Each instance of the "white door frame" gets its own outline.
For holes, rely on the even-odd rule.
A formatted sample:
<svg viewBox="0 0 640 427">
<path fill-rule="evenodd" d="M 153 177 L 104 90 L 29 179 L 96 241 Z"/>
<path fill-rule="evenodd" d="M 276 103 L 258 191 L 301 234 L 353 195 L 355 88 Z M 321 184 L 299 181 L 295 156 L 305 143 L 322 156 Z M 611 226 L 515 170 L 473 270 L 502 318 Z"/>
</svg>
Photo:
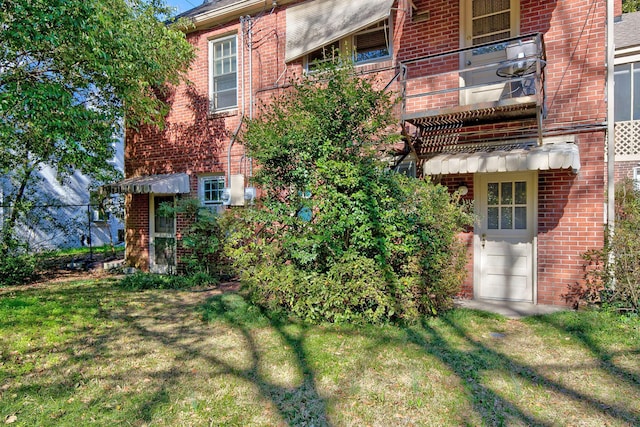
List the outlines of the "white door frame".
<svg viewBox="0 0 640 427">
<path fill-rule="evenodd" d="M 175 205 L 176 195 L 174 194 L 160 194 L 150 193 L 149 196 L 149 268 L 150 272 L 163 274 L 172 273 L 169 270 L 169 266 L 165 266 L 157 265 L 155 261 L 155 238 L 158 237 L 176 238 L 176 230 L 177 222 L 176 217 L 174 214 L 173 235 L 170 236 L 168 233 L 155 233 L 155 197 L 173 197 L 174 203 Z M 177 266 L 177 251 L 174 249 L 174 267 Z M 177 241 L 173 244 L 177 246 Z"/>
<path fill-rule="evenodd" d="M 537 274 L 538 266 L 537 262 L 538 258 L 537 254 L 538 218 L 538 171 L 524 171 L 520 172 L 506 172 L 494 173 L 474 174 L 474 207 L 476 219 L 474 230 L 473 242 L 474 246 L 474 260 L 473 277 L 474 281 L 473 292 L 474 299 L 481 299 L 482 273 L 482 255 L 483 235 L 486 231 L 486 214 L 485 214 L 487 203 L 487 193 L 484 185 L 492 179 L 508 181 L 525 180 L 531 188 L 531 205 L 530 209 L 531 215 L 531 238 L 532 264 L 531 269 L 532 291 L 532 302 L 537 305 Z"/>
</svg>

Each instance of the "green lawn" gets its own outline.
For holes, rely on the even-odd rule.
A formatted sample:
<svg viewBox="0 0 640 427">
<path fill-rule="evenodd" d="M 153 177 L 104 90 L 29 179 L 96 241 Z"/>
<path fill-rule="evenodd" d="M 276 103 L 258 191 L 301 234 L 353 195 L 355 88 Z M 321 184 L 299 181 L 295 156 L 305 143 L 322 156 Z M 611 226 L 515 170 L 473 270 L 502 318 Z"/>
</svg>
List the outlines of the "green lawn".
<svg viewBox="0 0 640 427">
<path fill-rule="evenodd" d="M 0 423 L 29 426 L 132 425 L 136 426 L 283 425 L 345 426 L 550 425 L 613 426 L 640 425 L 640 321 L 591 312 L 569 312 L 517 321 L 466 310 L 456 310 L 413 327 L 314 327 L 269 321 L 236 294 L 215 295 L 212 291 L 123 291 L 115 286 L 116 278 L 100 278 L 0 290 Z"/>
</svg>

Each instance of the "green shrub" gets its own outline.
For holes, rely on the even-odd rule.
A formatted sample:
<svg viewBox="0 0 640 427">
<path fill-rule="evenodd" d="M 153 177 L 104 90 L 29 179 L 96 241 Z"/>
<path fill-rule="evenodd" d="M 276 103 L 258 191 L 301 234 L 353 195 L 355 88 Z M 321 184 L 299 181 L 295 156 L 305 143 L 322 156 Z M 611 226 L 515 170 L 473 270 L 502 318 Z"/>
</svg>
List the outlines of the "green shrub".
<svg viewBox="0 0 640 427">
<path fill-rule="evenodd" d="M 577 283 L 570 286 L 565 298 L 576 307 L 583 303 L 600 305 L 624 312 L 640 314 L 640 237 L 640 193 L 631 180 L 616 184 L 616 219 L 613 237 L 608 238 L 603 249 L 599 250 L 589 250 L 583 254 L 585 274 L 584 283 Z"/>
<path fill-rule="evenodd" d="M 465 249 L 456 236 L 472 219 L 444 187 L 391 172 L 388 165 L 379 160 L 379 152 L 400 139 L 390 131 L 394 123 L 392 94 L 382 89 L 380 83 L 357 75 L 344 60 L 339 67 L 329 66 L 321 72 L 293 82 L 291 89 L 275 102 L 264 107 L 259 117 L 249 121 L 242 139 L 250 154 L 260 165 L 254 180 L 263 189 L 263 195 L 254 208 L 238 213 L 223 226 L 225 254 L 234 261 L 253 302 L 272 312 L 294 315 L 310 322 L 356 322 L 379 323 L 396 320 L 414 321 L 424 314 L 433 315 L 450 307 L 465 275 Z"/>
<path fill-rule="evenodd" d="M 21 255 L 8 256 L 0 260 L 0 287 L 24 284 L 34 280 L 36 276 L 36 259 L 33 255 L 25 254 Z"/>
</svg>

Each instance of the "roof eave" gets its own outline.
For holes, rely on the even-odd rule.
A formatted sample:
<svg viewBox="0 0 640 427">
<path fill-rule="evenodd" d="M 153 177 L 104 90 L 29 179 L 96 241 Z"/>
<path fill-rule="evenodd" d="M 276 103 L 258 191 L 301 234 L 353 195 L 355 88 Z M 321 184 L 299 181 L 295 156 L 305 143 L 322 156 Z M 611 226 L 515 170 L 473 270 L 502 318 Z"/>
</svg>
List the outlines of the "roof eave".
<svg viewBox="0 0 640 427">
<path fill-rule="evenodd" d="M 240 16 L 247 15 L 267 9 L 273 9 L 275 1 L 271 0 L 240 0 L 236 2 L 219 8 L 214 10 L 208 11 L 190 18 L 194 26 L 186 31 L 192 32 L 218 24 L 230 21 L 234 19 L 239 19 Z M 291 3 L 296 0 L 278 0 L 276 6 L 281 6 L 285 4 Z"/>
</svg>

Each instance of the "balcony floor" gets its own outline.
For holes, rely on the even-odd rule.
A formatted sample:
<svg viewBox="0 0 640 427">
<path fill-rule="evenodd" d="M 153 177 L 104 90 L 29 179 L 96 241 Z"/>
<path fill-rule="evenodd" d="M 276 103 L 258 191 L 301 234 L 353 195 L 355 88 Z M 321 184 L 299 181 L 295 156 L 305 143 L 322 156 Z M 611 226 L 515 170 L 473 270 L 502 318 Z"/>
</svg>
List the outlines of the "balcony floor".
<svg viewBox="0 0 640 427">
<path fill-rule="evenodd" d="M 402 117 L 403 120 L 416 126 L 424 128 L 455 124 L 466 126 L 478 125 L 502 122 L 517 119 L 526 119 L 536 117 L 539 105 L 537 96 L 536 95 L 504 99 L 497 101 L 455 106 L 455 107 L 442 108 L 433 110 L 426 110 L 404 114 Z"/>
</svg>

